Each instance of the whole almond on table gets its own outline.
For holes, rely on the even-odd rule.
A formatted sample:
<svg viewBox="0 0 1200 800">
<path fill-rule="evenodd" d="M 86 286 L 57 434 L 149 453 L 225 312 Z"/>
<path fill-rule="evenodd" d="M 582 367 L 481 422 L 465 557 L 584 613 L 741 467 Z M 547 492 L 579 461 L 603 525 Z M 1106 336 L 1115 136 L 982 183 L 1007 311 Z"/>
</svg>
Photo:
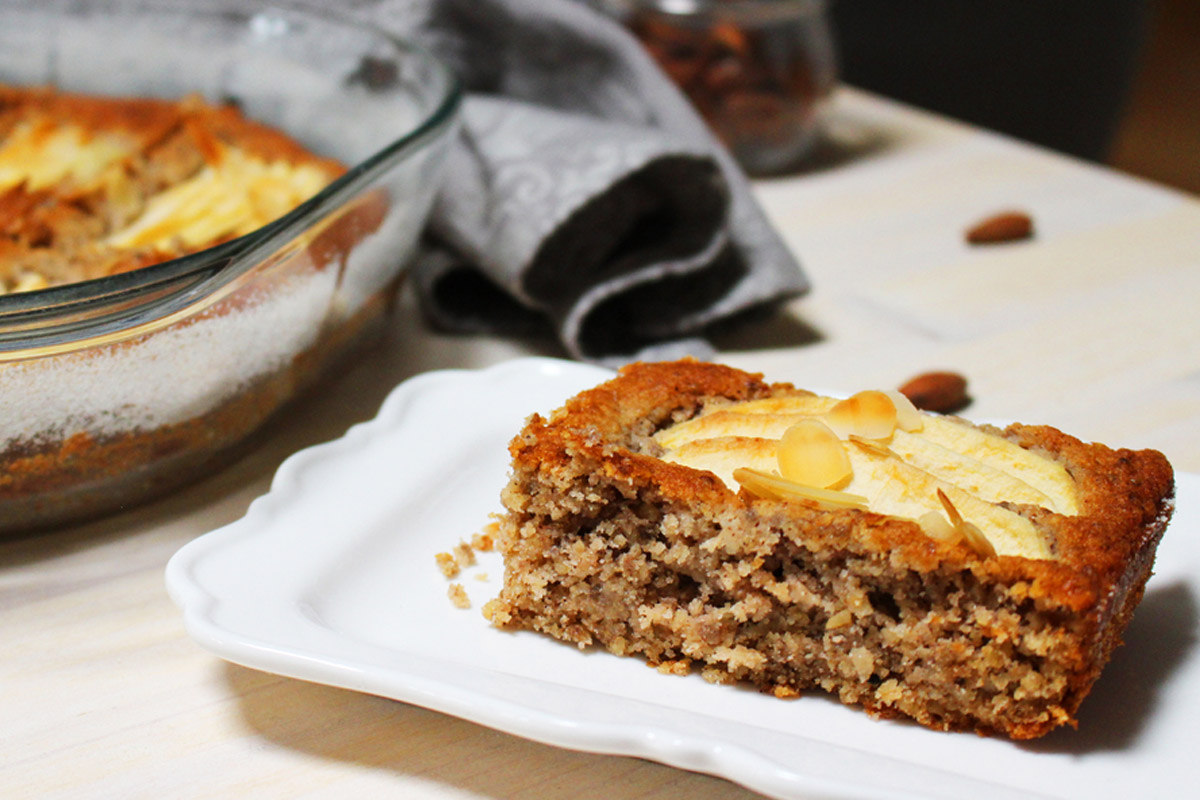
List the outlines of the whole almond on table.
<svg viewBox="0 0 1200 800">
<path fill-rule="evenodd" d="M 941 413 L 952 413 L 966 407 L 970 401 L 967 391 L 967 381 L 963 376 L 952 372 L 930 372 L 915 376 L 898 389 L 904 395 L 919 409 Z"/>
<path fill-rule="evenodd" d="M 1029 214 L 1018 211 L 1008 211 L 991 216 L 975 224 L 966 232 L 966 240 L 972 244 L 988 244 L 1010 242 L 1030 238 L 1033 234 L 1033 222 Z"/>
</svg>

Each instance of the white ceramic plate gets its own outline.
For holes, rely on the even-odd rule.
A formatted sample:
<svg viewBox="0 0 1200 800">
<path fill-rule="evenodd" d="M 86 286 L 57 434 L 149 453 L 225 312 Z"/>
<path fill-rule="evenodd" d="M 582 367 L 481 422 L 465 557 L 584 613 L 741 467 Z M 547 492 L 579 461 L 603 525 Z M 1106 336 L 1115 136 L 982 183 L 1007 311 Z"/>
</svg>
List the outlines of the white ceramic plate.
<svg viewBox="0 0 1200 800">
<path fill-rule="evenodd" d="M 497 592 L 503 572 L 498 555 L 486 554 L 458 579 L 472 598 L 471 610 L 453 608 L 433 557 L 486 525 L 507 474 L 507 443 L 531 411 L 549 411 L 567 397 L 609 376 L 604 370 L 565 362 L 527 358 L 477 372 L 450 371 L 425 374 L 396 388 L 376 418 L 338 440 L 298 453 L 281 467 L 269 493 L 252 504 L 245 518 L 187 544 L 168 564 L 167 585 L 196 641 L 225 659 L 261 670 L 395 698 L 543 742 L 588 751 L 631 755 L 722 776 L 769 795 L 792 798 L 979 798 L 1180 796 L 1192 781 L 1190 769 L 1200 737 L 1200 651 L 1195 640 L 1200 603 L 1200 475 L 1178 478 L 1178 511 L 1159 551 L 1157 571 L 1121 648 L 1082 709 L 1079 731 L 1062 730 L 1034 743 L 1020 744 L 963 734 L 938 734 L 907 723 L 875 721 L 818 693 L 786 702 L 742 688 L 706 684 L 698 677 L 663 676 L 636 660 L 576 649 L 531 633 L 502 633 L 488 626 L 478 609 Z"/>
</svg>

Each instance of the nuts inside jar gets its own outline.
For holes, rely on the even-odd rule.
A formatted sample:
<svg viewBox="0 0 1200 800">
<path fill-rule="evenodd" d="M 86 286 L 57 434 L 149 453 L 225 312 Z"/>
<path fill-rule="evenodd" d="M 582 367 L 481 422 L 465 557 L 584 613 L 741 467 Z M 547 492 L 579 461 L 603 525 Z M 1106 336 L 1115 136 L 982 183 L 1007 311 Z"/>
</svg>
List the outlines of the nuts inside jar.
<svg viewBox="0 0 1200 800">
<path fill-rule="evenodd" d="M 734 4 L 719 4 L 709 13 L 675 13 L 657 9 L 658 3 L 633 3 L 639 8 L 626 18 L 628 26 L 683 92 L 747 171 L 762 174 L 787 170 L 811 148 L 821 101 L 831 90 L 834 78 L 833 53 L 828 28 L 819 5 L 805 2 L 777 2 L 772 10 L 738 13 Z"/>
</svg>

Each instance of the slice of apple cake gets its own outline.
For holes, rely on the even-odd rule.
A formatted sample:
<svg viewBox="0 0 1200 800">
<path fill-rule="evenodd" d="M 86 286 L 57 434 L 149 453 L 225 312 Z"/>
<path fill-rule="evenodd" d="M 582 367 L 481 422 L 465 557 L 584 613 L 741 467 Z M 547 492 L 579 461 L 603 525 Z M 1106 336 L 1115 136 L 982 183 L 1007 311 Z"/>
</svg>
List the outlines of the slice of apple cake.
<svg viewBox="0 0 1200 800">
<path fill-rule="evenodd" d="M 484 611 L 497 627 L 533 629 L 581 646 L 596 645 L 678 673 L 694 667 L 711 682 L 747 681 L 782 698 L 818 687 L 881 717 L 910 717 L 929 727 L 1031 738 L 1071 723 L 1139 602 L 1173 504 L 1173 472 L 1162 454 L 1085 444 L 1052 428 L 1014 424 L 1003 430 L 917 411 L 897 393 L 865 392 L 838 401 L 723 366 L 686 361 L 629 366 L 614 379 L 572 399 L 547 420 L 535 415 L 511 444 L 513 463 L 498 543 L 505 560 L 504 587 Z"/>
</svg>

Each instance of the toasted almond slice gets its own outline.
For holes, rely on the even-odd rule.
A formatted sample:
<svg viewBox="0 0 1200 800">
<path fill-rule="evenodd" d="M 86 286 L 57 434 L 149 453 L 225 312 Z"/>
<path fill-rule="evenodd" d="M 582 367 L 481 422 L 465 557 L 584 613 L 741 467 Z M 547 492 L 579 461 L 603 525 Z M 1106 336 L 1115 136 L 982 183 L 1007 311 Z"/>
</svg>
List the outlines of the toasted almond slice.
<svg viewBox="0 0 1200 800">
<path fill-rule="evenodd" d="M 954 543 L 962 539 L 962 534 L 943 516 L 935 511 L 929 511 L 917 519 L 917 523 L 928 537 L 941 542 Z"/>
<path fill-rule="evenodd" d="M 937 488 L 936 493 L 939 500 L 946 512 L 950 522 L 955 528 L 959 528 L 964 521 L 961 515 L 945 493 L 941 488 Z"/>
<path fill-rule="evenodd" d="M 921 431 L 924 426 L 924 419 L 921 413 L 907 396 L 897 390 L 885 390 L 884 394 L 893 401 L 896 410 L 897 426 L 903 431 L 911 433 Z"/>
<path fill-rule="evenodd" d="M 868 501 L 866 497 L 834 490 L 817 488 L 796 483 L 778 476 L 747 468 L 739 468 L 733 472 L 733 478 L 754 496 L 770 499 L 809 501 L 826 508 L 851 508 L 866 510 Z"/>
<path fill-rule="evenodd" d="M 950 523 L 972 550 L 982 557 L 992 557 L 997 554 L 995 548 L 978 526 L 965 520 L 942 489 L 937 488 L 937 496 L 946 510 L 950 519 Z"/>
<path fill-rule="evenodd" d="M 849 442 L 874 455 L 882 457 L 896 457 L 896 455 L 892 450 L 878 442 L 852 434 L 847 437 Z"/>
<path fill-rule="evenodd" d="M 844 484 L 852 474 L 851 463 L 843 445 L 834 432 L 819 419 L 807 418 L 796 422 L 786 430 L 781 438 L 777 456 L 780 473 L 786 479 L 808 486 L 828 488 Z"/>
<path fill-rule="evenodd" d="M 995 548 L 983 533 L 981 529 L 973 523 L 964 521 L 963 525 L 959 529 L 965 542 L 980 556 L 985 558 L 993 557 L 997 554 Z"/>
<path fill-rule="evenodd" d="M 823 416 L 824 420 L 841 439 L 852 434 L 869 439 L 886 439 L 891 436 L 897 425 L 897 412 L 896 405 L 886 393 L 875 390 L 865 390 L 857 393 L 837 403 Z"/>
</svg>

